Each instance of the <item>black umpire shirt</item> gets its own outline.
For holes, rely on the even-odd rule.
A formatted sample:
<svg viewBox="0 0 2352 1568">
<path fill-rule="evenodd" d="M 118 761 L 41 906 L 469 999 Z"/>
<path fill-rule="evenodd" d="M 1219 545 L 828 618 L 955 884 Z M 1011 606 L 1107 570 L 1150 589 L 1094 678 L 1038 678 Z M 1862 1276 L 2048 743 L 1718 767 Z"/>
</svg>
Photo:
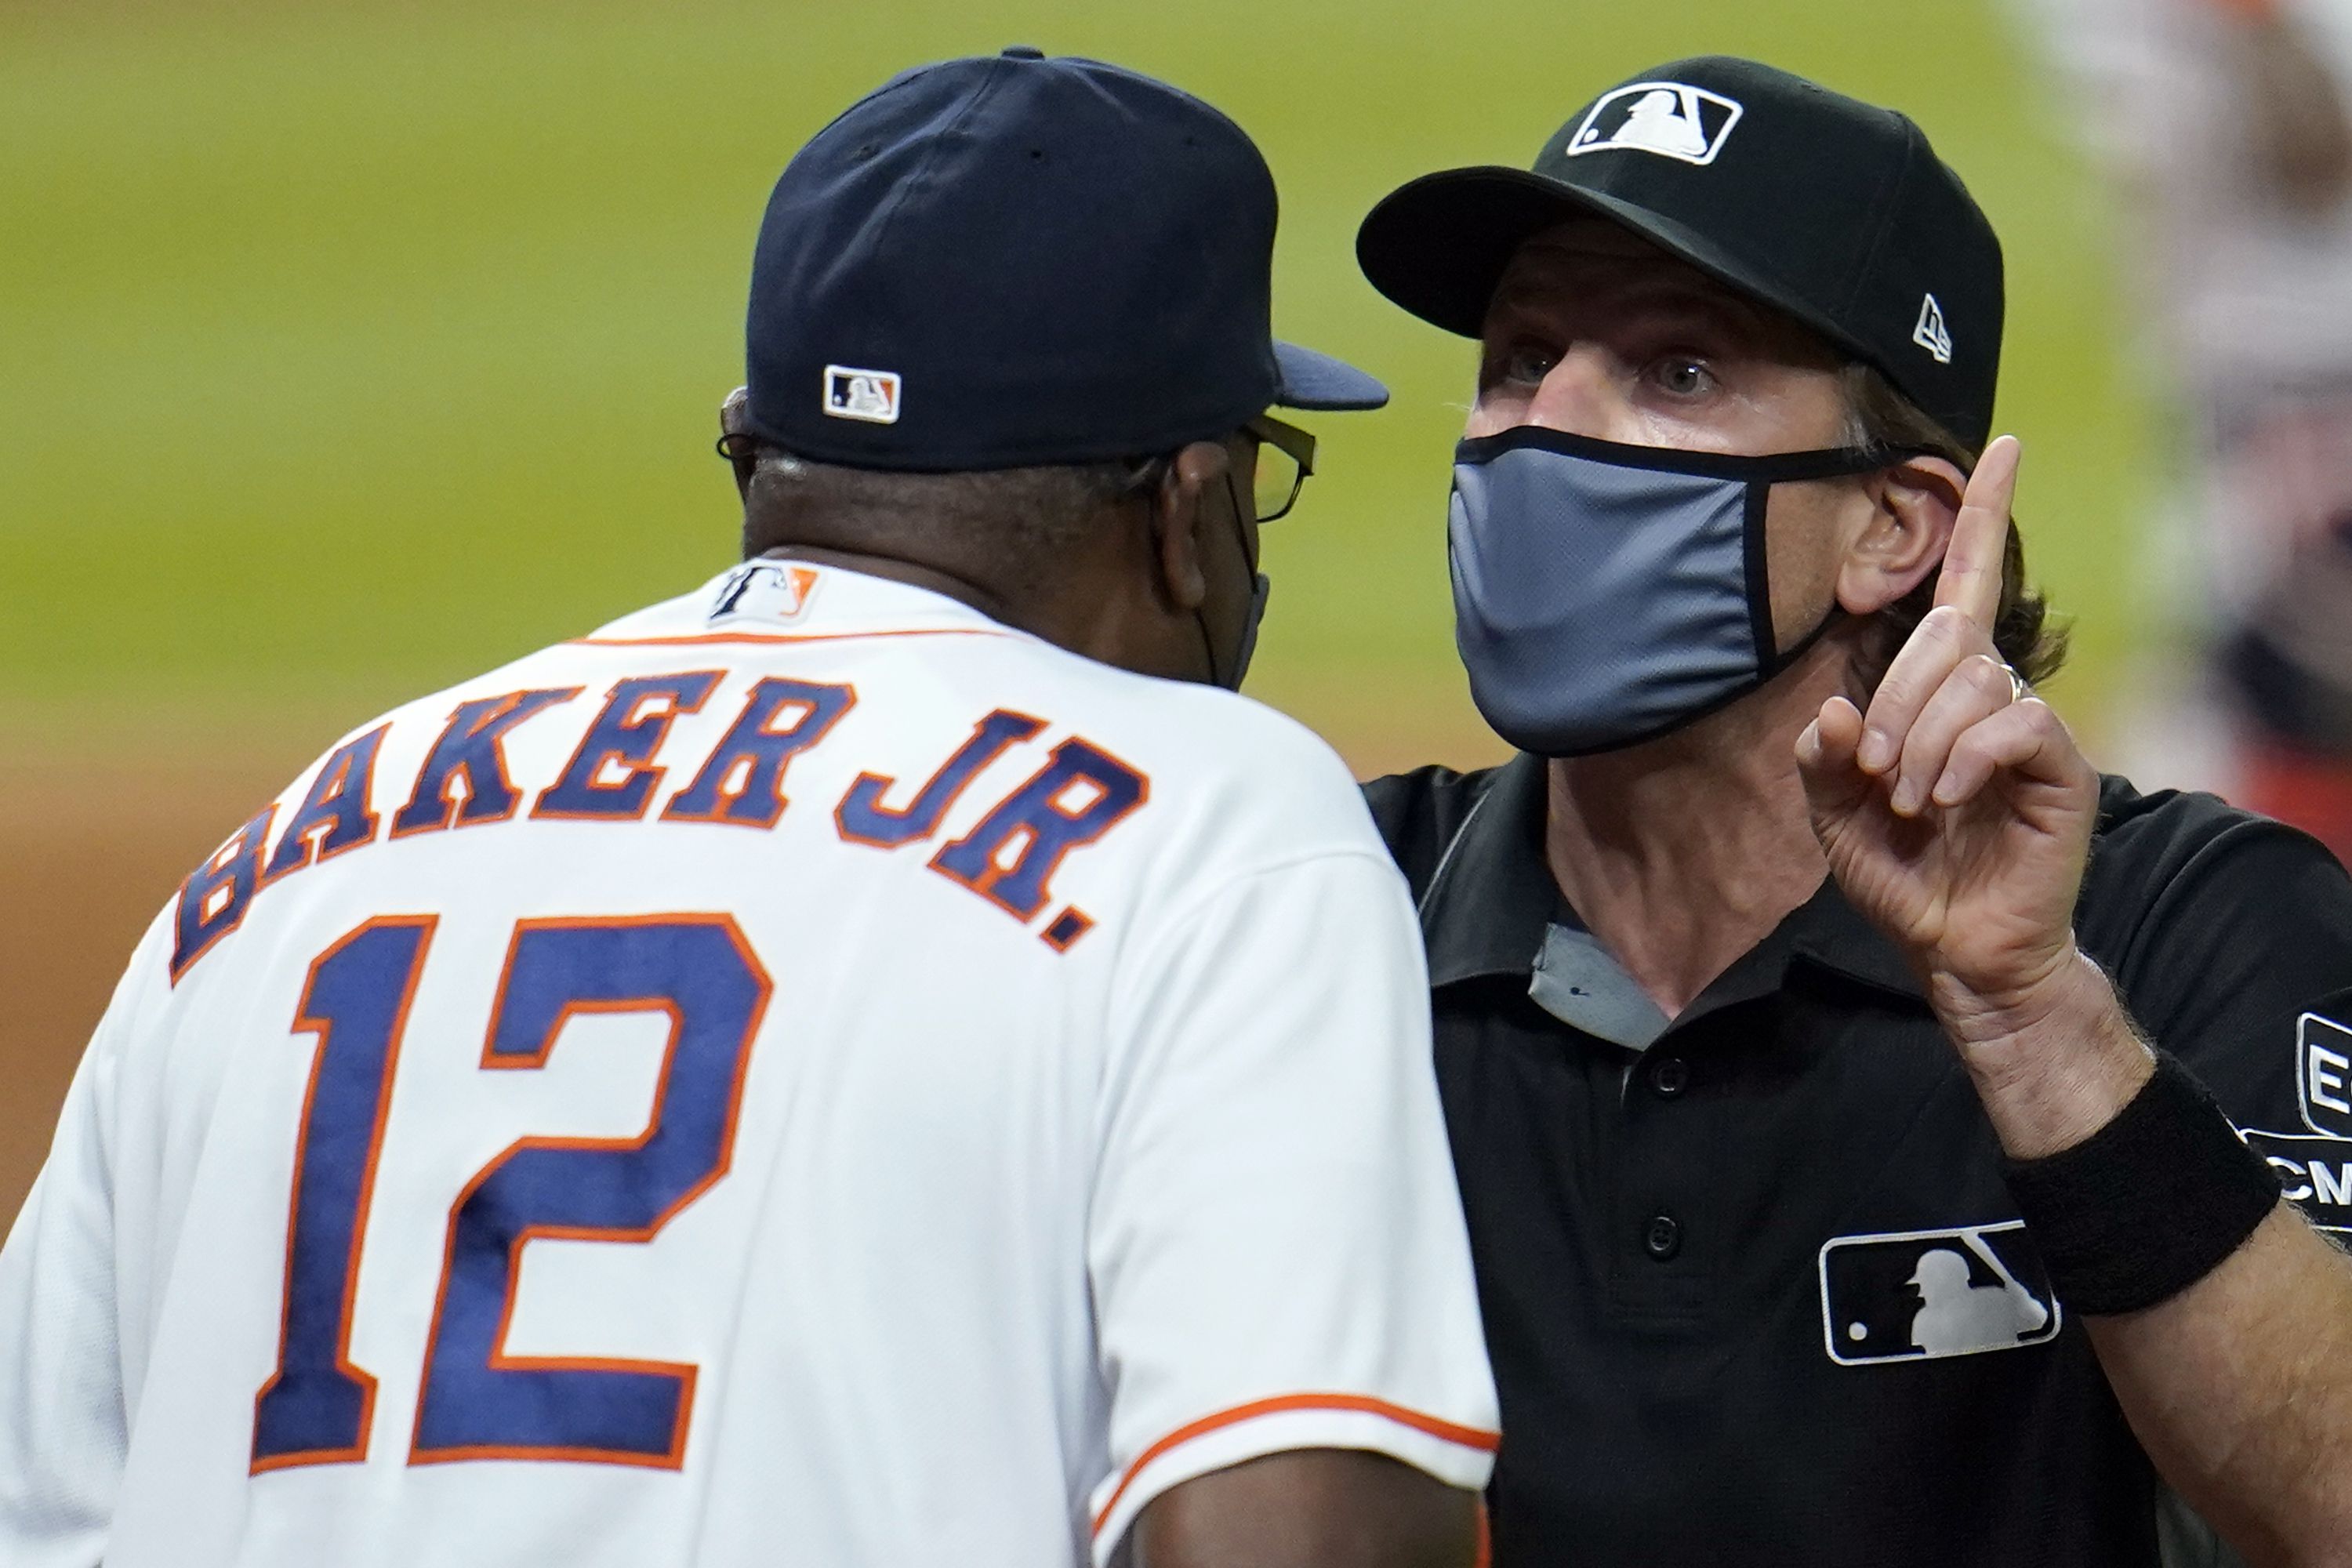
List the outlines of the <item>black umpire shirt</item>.
<svg viewBox="0 0 2352 1568">
<path fill-rule="evenodd" d="M 1421 908 L 1433 992 L 1436 1059 L 1500 1398 L 1504 1439 L 1489 1497 L 1496 1568 L 1612 1565 L 2154 1564 L 2181 1519 L 2126 1425 L 2079 1322 L 2053 1294 L 2004 1185 L 1996 1142 L 1976 1095 L 1897 952 L 1827 884 L 1668 1024 L 1565 906 L 1544 858 L 1545 764 L 1527 756 L 1471 775 L 1434 768 L 1374 782 L 1366 794 Z M 2109 778 L 2076 922 L 2080 944 L 2108 971 L 2143 1027 L 2203 1079 L 2319 1225 L 2352 1227 L 2352 1032 L 2305 1010 L 2352 981 L 2352 880 L 2314 840 L 2201 795 L 2139 794 Z"/>
</svg>

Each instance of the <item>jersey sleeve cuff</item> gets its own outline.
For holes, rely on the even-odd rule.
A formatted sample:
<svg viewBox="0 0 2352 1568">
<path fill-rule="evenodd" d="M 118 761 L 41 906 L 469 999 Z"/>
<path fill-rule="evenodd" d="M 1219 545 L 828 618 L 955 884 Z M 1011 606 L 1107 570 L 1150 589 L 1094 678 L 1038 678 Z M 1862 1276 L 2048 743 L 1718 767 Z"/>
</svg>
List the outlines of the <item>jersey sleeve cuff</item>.
<svg viewBox="0 0 2352 1568">
<path fill-rule="evenodd" d="M 1499 1437 L 1496 1431 L 1468 1426 L 1366 1395 L 1339 1394 L 1304 1394 L 1259 1400 L 1206 1415 L 1166 1434 L 1097 1489 L 1093 1524 L 1093 1562 L 1103 1568 L 1142 1508 L 1160 1494 L 1200 1475 L 1267 1455 L 1309 1448 L 1329 1448 L 1381 1453 L 1462 1489 L 1481 1490 L 1487 1483 Z"/>
</svg>

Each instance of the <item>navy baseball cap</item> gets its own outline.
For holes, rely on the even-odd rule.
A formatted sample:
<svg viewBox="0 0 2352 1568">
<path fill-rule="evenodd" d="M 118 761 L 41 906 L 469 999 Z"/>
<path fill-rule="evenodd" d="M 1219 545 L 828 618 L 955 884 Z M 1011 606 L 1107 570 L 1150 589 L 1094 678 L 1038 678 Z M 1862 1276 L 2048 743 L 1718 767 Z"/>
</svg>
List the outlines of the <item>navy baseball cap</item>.
<svg viewBox="0 0 2352 1568">
<path fill-rule="evenodd" d="M 1717 56 L 1671 61 L 1618 85 L 1579 110 L 1545 144 L 1529 169 L 1488 165 L 1433 174 L 1402 185 L 1373 208 L 1358 234 L 1358 260 L 1373 286 L 1406 310 L 1454 332 L 1478 337 L 1496 285 L 1520 243 L 1580 213 L 1610 219 L 1737 290 L 1778 308 L 1878 370 L 1924 411 L 1971 447 L 1982 447 L 1990 430 L 2003 326 L 2003 263 L 1999 241 L 1986 216 L 1911 120 L 1753 60 Z"/>
<path fill-rule="evenodd" d="M 1380 382 L 1339 361 L 1271 338 L 1271 265 L 1277 206 L 1271 173 L 1245 133 L 1208 104 L 1154 79 L 1099 62 L 1018 47 L 906 71 L 845 111 L 798 152 L 773 188 L 756 246 L 747 322 L 748 424 L 760 437 L 812 459 L 874 468 L 946 471 L 1076 463 L 1164 453 L 1193 440 L 1223 437 L 1272 405 L 1307 409 L 1372 409 L 1388 398 Z"/>
</svg>

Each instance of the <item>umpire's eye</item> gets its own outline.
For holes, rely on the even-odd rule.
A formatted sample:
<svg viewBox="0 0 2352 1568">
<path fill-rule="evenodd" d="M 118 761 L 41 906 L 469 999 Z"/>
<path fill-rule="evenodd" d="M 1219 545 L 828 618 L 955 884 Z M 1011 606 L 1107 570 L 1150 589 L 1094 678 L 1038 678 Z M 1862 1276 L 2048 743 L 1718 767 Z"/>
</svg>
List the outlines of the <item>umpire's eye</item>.
<svg viewBox="0 0 2352 1568">
<path fill-rule="evenodd" d="M 1533 387 L 1540 384 L 1545 377 L 1559 362 L 1559 354 L 1550 347 L 1537 342 L 1522 341 L 1506 346 L 1497 363 L 1497 380 Z"/>
<path fill-rule="evenodd" d="M 1662 389 L 1677 397 L 1695 397 L 1711 390 L 1717 383 L 1713 373 L 1703 361 L 1687 355 L 1670 355 L 1658 360 L 1651 370 L 1652 378 Z"/>
</svg>

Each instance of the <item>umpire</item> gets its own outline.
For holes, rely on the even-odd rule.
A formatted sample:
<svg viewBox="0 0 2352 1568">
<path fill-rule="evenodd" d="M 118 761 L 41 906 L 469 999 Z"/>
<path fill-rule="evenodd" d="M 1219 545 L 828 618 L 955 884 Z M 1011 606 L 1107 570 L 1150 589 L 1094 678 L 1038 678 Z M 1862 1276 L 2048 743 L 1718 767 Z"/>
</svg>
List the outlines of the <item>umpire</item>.
<svg viewBox="0 0 2352 1568">
<path fill-rule="evenodd" d="M 1448 537 L 1461 650 L 1481 712 L 1522 754 L 1481 773 L 1427 769 L 1370 785 L 1373 811 L 1420 903 L 1433 987 L 1439 1065 L 1507 1433 L 1490 1497 L 1496 1563 L 2134 1564 L 2210 1560 L 2214 1531 L 2256 1562 L 2352 1563 L 2352 1265 L 2311 1227 L 2352 1227 L 2352 1020 L 2313 1005 L 2352 981 L 2352 882 L 2311 839 L 2202 795 L 2147 795 L 2095 773 L 2031 687 L 2061 659 L 2007 521 L 2018 444 L 1990 436 L 2003 307 L 2000 249 L 1987 219 L 1911 121 L 1751 61 L 1713 57 L 1669 63 L 1605 92 L 1566 121 L 1532 167 L 1456 169 L 1408 183 L 1366 218 L 1358 254 L 1371 282 L 1408 312 L 1481 342 L 1477 395 L 1456 460 Z"/>
</svg>

